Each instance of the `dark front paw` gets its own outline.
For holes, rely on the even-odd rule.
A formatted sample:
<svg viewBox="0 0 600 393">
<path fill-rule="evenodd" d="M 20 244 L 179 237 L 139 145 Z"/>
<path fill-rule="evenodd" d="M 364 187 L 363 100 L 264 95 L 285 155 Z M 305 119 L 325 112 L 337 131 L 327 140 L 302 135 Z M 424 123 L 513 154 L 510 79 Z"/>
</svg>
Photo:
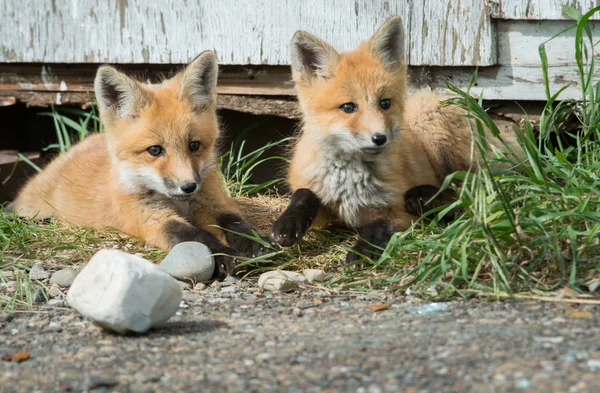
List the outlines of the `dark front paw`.
<svg viewBox="0 0 600 393">
<path fill-rule="evenodd" d="M 274 222 L 272 229 L 272 237 L 278 244 L 284 247 L 288 247 L 293 245 L 303 237 L 310 227 L 312 223 L 312 219 L 301 212 L 297 211 L 286 211 Z"/>
<path fill-rule="evenodd" d="M 346 255 L 346 263 L 351 264 L 358 268 L 362 268 L 362 265 L 357 265 L 357 261 L 367 258 L 373 260 L 378 259 L 381 254 L 387 245 L 394 232 L 392 229 L 390 222 L 384 219 L 378 219 L 364 227 L 359 233 L 359 239 L 351 251 Z"/>
<path fill-rule="evenodd" d="M 431 185 L 420 185 L 408 190 L 404 195 L 405 203 L 405 208 L 408 213 L 421 217 L 431 210 L 450 205 L 456 201 L 457 197 L 453 189 L 445 189 L 433 199 L 432 198 L 439 192 L 439 188 Z M 451 220 L 455 214 L 455 210 L 447 213 L 444 217 L 445 220 Z"/>
<path fill-rule="evenodd" d="M 287 208 L 275 222 L 272 227 L 272 238 L 280 245 L 286 247 L 292 246 L 304 236 L 312 224 L 318 212 L 320 206 L 320 202 L 317 196 L 310 189 L 298 189 L 292 196 L 290 203 Z"/>
<path fill-rule="evenodd" d="M 232 276 L 236 276 L 238 273 L 237 265 L 237 261 L 234 256 L 226 255 L 214 255 L 215 267 L 213 274 L 212 279 L 218 280 L 222 280 L 229 275 Z"/>
<path fill-rule="evenodd" d="M 220 215 L 217 219 L 217 223 L 223 230 L 229 246 L 237 251 L 242 256 L 251 258 L 259 256 L 263 254 L 267 251 L 268 247 L 265 243 L 271 243 L 269 238 L 265 238 L 258 234 L 256 230 L 242 218 L 238 215 L 229 213 Z"/>
</svg>

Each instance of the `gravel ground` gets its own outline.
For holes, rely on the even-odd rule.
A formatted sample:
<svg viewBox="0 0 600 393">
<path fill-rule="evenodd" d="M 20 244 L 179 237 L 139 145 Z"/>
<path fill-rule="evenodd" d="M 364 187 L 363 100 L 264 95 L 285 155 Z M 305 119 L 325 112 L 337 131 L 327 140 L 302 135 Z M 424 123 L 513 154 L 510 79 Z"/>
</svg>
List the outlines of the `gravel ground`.
<svg viewBox="0 0 600 393">
<path fill-rule="evenodd" d="M 414 300 L 388 295 L 333 295 L 308 289 L 292 294 L 274 294 L 258 291 L 253 284 L 242 283 L 193 293 L 186 292 L 179 312 L 165 327 L 143 335 L 117 336 L 95 327 L 67 307 L 43 307 L 37 312 L 22 312 L 0 315 L 0 357 L 28 349 L 31 357 L 19 363 L 0 361 L 0 392 L 199 392 L 408 392 L 600 392 L 600 308 L 593 306 L 535 302 L 472 302 L 423 305 Z M 374 312 L 369 307 L 381 303 L 390 307 Z"/>
</svg>

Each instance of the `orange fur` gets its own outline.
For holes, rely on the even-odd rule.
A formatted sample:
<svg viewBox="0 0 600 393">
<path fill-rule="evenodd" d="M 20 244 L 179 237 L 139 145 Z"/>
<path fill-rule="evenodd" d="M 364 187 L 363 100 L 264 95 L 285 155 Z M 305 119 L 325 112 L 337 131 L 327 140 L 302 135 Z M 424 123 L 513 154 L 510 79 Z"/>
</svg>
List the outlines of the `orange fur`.
<svg viewBox="0 0 600 393">
<path fill-rule="evenodd" d="M 232 199 L 226 195 L 216 159 L 215 143 L 219 135 L 215 91 L 217 65 L 212 53 L 204 52 L 183 71 L 157 87 L 145 86 L 104 65 L 98 71 L 96 92 L 106 133 L 90 136 L 56 159 L 45 169 L 26 184 L 14 202 L 13 209 L 22 216 L 42 218 L 53 217 L 75 224 L 97 228 L 114 227 L 167 251 L 184 238 L 165 225 L 174 222 L 180 224 L 180 228 L 194 232 L 192 227 L 201 228 L 214 234 L 222 241 L 225 237 L 222 231 L 214 227 L 218 216 L 225 213 L 239 215 L 239 211 Z M 198 182 L 198 189 L 191 195 L 181 195 L 180 184 Z M 161 146 L 166 153 L 156 158 L 147 151 L 150 146 Z M 189 146 L 192 141 L 200 142 L 200 149 L 193 152 Z"/>
<path fill-rule="evenodd" d="M 423 91 L 406 99 L 407 71 L 404 61 L 404 40 L 400 18 L 392 18 L 370 39 L 351 52 L 337 53 L 329 44 L 305 32 L 297 32 L 292 43 L 292 72 L 303 116 L 303 126 L 289 167 L 288 180 L 292 190 L 308 188 L 320 198 L 322 205 L 314 225 L 330 221 L 341 221 L 353 227 L 361 227 L 379 217 L 385 217 L 393 221 L 396 230 L 405 230 L 416 217 L 405 212 L 404 193 L 412 188 L 421 185 L 440 186 L 449 173 L 471 168 L 472 158 L 471 134 L 465 112 L 455 106 L 444 106 L 440 102 L 448 98 Z M 388 193 L 392 196 L 372 205 L 362 200 L 356 201 L 357 211 L 352 214 L 343 204 L 353 196 L 340 196 L 340 203 L 335 200 L 333 187 L 328 184 L 333 181 L 329 168 L 349 164 L 369 167 L 369 173 L 377 184 L 374 197 Z M 366 145 L 375 133 L 386 134 L 390 143 L 375 156 L 352 151 L 356 145 Z M 503 139 L 518 155 L 521 151 L 513 134 L 504 134 Z M 345 113 L 340 108 L 345 103 L 355 103 L 359 109 L 353 113 Z M 491 145 L 503 149 L 500 141 L 490 135 L 488 139 Z M 380 107 L 380 100 L 391 100 L 391 106 L 386 111 Z M 339 178 L 352 176 L 355 171 L 350 168 L 346 174 L 341 168 Z M 347 153 L 352 156 L 343 164 L 338 160 Z M 371 180 L 360 178 L 353 180 L 360 185 Z"/>
</svg>

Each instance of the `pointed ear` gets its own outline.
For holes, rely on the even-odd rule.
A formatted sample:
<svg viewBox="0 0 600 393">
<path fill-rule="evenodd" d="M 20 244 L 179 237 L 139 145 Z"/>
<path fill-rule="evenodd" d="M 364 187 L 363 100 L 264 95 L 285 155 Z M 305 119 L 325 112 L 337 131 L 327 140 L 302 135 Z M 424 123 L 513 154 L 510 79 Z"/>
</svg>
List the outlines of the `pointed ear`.
<svg viewBox="0 0 600 393">
<path fill-rule="evenodd" d="M 292 39 L 291 46 L 291 54 L 292 72 L 295 80 L 299 78 L 309 81 L 315 78 L 327 78 L 331 77 L 333 68 L 337 63 L 339 59 L 339 55 L 333 46 L 318 38 L 304 31 L 297 31 Z"/>
<path fill-rule="evenodd" d="M 151 100 L 150 95 L 138 82 L 113 68 L 113 67 L 104 65 L 99 68 L 97 72 L 94 84 L 95 95 L 101 112 L 109 116 L 114 120 L 128 118 L 135 118 Z"/>
<path fill-rule="evenodd" d="M 372 53 L 383 65 L 387 69 L 391 71 L 395 70 L 398 66 L 404 63 L 405 49 L 405 34 L 401 18 L 396 16 L 389 19 L 375 34 L 371 40 L 371 49 Z"/>
<path fill-rule="evenodd" d="M 188 102 L 195 111 L 202 111 L 212 104 L 216 103 L 216 89 L 218 73 L 218 66 L 216 58 L 213 52 L 209 51 L 204 51 L 193 60 L 186 68 L 183 72 L 180 91 L 179 98 Z"/>
</svg>

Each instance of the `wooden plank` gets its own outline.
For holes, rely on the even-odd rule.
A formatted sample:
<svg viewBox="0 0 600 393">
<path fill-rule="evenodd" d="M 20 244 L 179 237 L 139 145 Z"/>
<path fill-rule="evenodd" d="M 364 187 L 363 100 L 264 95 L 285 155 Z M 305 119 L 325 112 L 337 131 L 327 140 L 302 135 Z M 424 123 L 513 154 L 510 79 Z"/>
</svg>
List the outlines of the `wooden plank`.
<svg viewBox="0 0 600 393">
<path fill-rule="evenodd" d="M 563 5 L 568 5 L 584 13 L 599 5 L 598 0 L 498 0 L 489 1 L 492 18 L 518 20 L 572 20 L 562 10 Z M 591 19 L 600 20 L 600 13 L 596 13 Z"/>
<path fill-rule="evenodd" d="M 214 50 L 222 64 L 254 64 L 289 65 L 289 42 L 297 29 L 306 30 L 329 41 L 341 50 L 349 49 L 371 36 L 382 23 L 395 14 L 409 20 L 409 0 L 312 0 L 308 3 L 292 0 L 222 0 L 216 1 L 194 0 L 80 0 L 76 1 L 64 0 L 42 1 L 34 0 L 3 0 L 0 28 L 0 62 L 75 63 L 186 63 L 204 50 Z"/>
<path fill-rule="evenodd" d="M 571 65 L 576 68 L 575 53 L 575 30 L 571 30 L 549 41 L 554 36 L 573 24 L 569 21 L 497 21 L 496 25 L 498 36 L 498 63 L 507 65 L 537 67 L 542 67 L 538 47 L 544 43 L 549 64 L 554 67 Z M 600 37 L 600 22 L 592 21 L 588 23 L 596 42 Z M 600 53 L 595 54 L 596 61 L 600 61 Z"/>
<path fill-rule="evenodd" d="M 52 70 L 46 74 L 53 76 L 46 82 L 32 70 L 37 66 L 37 73 L 42 66 L 27 65 L 23 67 L 32 71 L 27 78 L 26 74 L 13 75 L 5 69 L 8 65 L 0 65 L 0 97 L 14 97 L 19 101 L 34 105 L 63 104 L 88 104 L 93 101 L 93 74 L 91 70 L 96 66 L 88 65 L 78 65 L 83 70 L 75 83 L 71 83 L 67 73 L 74 72 L 73 67 L 53 65 Z M 506 64 L 480 68 L 478 80 L 472 91 L 475 95 L 483 91 L 485 99 L 504 100 L 546 100 L 541 69 L 535 66 L 515 66 Z M 446 80 L 463 89 L 468 88 L 474 67 L 411 67 L 409 69 L 409 93 L 424 88 L 447 94 Z M 580 98 L 579 79 L 576 68 L 571 65 L 549 67 L 550 85 L 552 91 L 556 91 L 564 85 L 572 84 L 559 99 L 574 98 Z M 245 67 L 246 77 L 249 71 L 262 74 L 259 85 L 263 86 L 263 90 L 256 89 L 248 91 L 270 91 L 265 86 L 289 83 L 288 67 L 274 66 L 260 68 L 260 72 Z M 149 72 L 139 74 L 153 80 L 164 71 L 164 66 L 157 66 L 157 71 L 148 65 Z M 222 76 L 229 75 L 230 89 L 234 89 L 236 78 L 231 75 L 242 76 L 225 67 Z M 271 100 L 277 100 L 279 96 L 294 96 L 294 90 L 290 88 L 277 95 L 271 95 Z M 240 107 L 247 105 L 240 100 L 226 108 L 232 109 L 236 105 Z M 258 101 L 254 101 L 255 108 L 262 104 Z M 252 84 L 247 82 L 241 91 Z M 131 70 L 142 68 L 131 65 Z M 259 93 L 252 96 L 266 96 Z M 224 94 L 222 89 L 219 94 Z"/>
<path fill-rule="evenodd" d="M 487 3 L 482 0 L 421 0 L 412 2 L 410 37 L 410 65 L 417 65 L 456 66 L 475 65 L 485 66 L 496 64 L 496 50 L 494 26 L 491 22 Z"/>
<path fill-rule="evenodd" d="M 93 93 L 93 82 L 98 65 L 93 64 L 77 64 L 73 65 L 51 64 L 0 64 L 0 91 L 18 91 L 85 92 Z M 294 95 L 292 84 L 288 66 L 274 66 L 267 68 L 263 66 L 242 67 L 238 66 L 221 66 L 217 89 L 217 93 L 222 94 L 262 95 L 269 96 Z M 142 65 L 131 64 L 116 66 L 121 70 L 130 75 L 136 75 L 151 83 L 157 83 L 166 77 L 174 75 L 184 65 Z"/>
</svg>

